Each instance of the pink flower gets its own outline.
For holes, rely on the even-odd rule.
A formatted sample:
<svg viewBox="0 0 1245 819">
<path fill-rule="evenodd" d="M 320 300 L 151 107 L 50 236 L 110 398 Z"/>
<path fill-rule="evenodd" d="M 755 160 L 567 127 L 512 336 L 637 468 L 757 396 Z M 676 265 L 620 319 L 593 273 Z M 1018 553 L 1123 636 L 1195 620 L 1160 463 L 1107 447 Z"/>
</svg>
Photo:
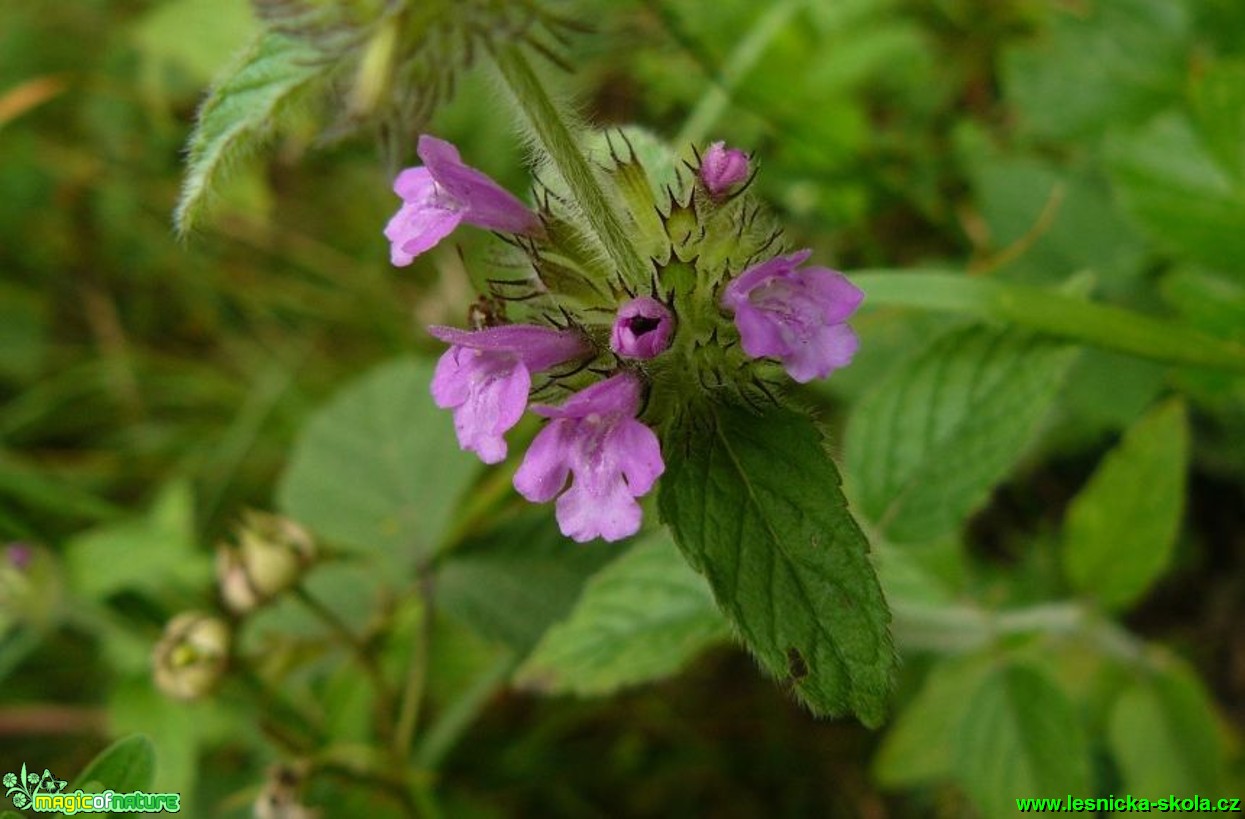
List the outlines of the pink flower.
<svg viewBox="0 0 1245 819">
<path fill-rule="evenodd" d="M 425 166 L 404 169 L 395 180 L 393 189 L 403 200 L 402 206 L 385 227 L 384 234 L 391 242 L 391 261 L 396 266 L 408 266 L 415 257 L 430 249 L 463 222 L 487 229 L 511 233 L 538 233 L 541 229 L 539 219 L 516 198 L 486 175 L 462 162 L 458 151 L 451 143 L 423 134 L 419 139 L 417 151 Z"/>
<path fill-rule="evenodd" d="M 778 257 L 750 267 L 726 286 L 722 301 L 723 307 L 734 311 L 734 322 L 740 334 L 743 350 L 751 357 L 771 357 L 779 359 L 795 382 L 805 383 L 849 364 L 858 346 L 857 336 L 845 322 L 863 300 L 863 293 L 839 272 L 819 267 L 796 269 L 812 255 L 809 249 Z"/>
<path fill-rule="evenodd" d="M 699 174 L 702 182 L 711 195 L 716 198 L 724 196 L 735 186 L 742 182 L 748 177 L 750 170 L 748 155 L 744 151 L 733 148 L 727 148 L 724 142 L 720 141 L 711 144 L 702 158 Z"/>
<path fill-rule="evenodd" d="M 670 312 L 664 304 L 650 297 L 639 297 L 626 302 L 619 310 L 612 328 L 610 346 L 613 351 L 625 357 L 641 359 L 651 359 L 668 348 L 673 330 L 673 319 Z"/>
<path fill-rule="evenodd" d="M 639 408 L 641 384 L 634 374 L 621 373 L 573 395 L 560 407 L 535 406 L 532 411 L 553 419 L 535 438 L 514 478 L 514 487 L 528 500 L 539 504 L 557 497 L 556 516 L 562 533 L 580 543 L 599 537 L 612 542 L 637 533 L 643 514 L 635 499 L 648 492 L 665 469 L 656 435 L 635 417 Z M 563 492 L 568 476 L 574 476 L 571 486 Z"/>
<path fill-rule="evenodd" d="M 526 325 L 511 325 L 473 331 L 437 326 L 428 328 L 431 335 L 453 346 L 440 357 L 431 386 L 433 399 L 440 408 L 453 408 L 455 429 L 461 449 L 476 452 L 483 462 L 493 464 L 505 459 L 508 450 L 503 435 L 516 424 L 526 408 L 532 373 L 541 371 L 591 352 L 588 344 L 578 332 Z"/>
</svg>

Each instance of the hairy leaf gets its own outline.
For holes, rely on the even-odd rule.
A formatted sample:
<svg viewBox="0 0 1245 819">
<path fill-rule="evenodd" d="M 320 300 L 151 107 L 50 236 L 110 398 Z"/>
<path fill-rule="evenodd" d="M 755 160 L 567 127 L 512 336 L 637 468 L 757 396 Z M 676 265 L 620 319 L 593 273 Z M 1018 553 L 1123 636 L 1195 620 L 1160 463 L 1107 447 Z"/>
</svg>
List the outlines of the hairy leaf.
<svg viewBox="0 0 1245 819">
<path fill-rule="evenodd" d="M 549 630 L 519 673 L 518 683 L 543 690 L 584 694 L 607 694 L 622 687 L 670 676 L 705 647 L 728 637 L 729 631 L 703 578 L 690 569 L 665 530 L 643 540 L 592 578 L 569 616 Z"/>
<path fill-rule="evenodd" d="M 845 445 L 845 464 L 864 513 L 890 541 L 900 542 L 930 540 L 953 531 L 985 501 L 993 487 L 1008 474 L 1035 435 L 1054 399 L 1076 352 L 1066 345 L 979 327 L 961 328 L 937 339 L 915 358 L 901 365 L 857 405 L 850 418 Z"/>
<path fill-rule="evenodd" d="M 733 406 L 709 406 L 670 431 L 664 447 L 668 469 L 661 486 L 660 507 L 686 559 L 707 578 L 718 604 L 769 673 L 786 681 L 815 714 L 855 713 L 866 724 L 877 725 L 883 717 L 894 664 L 888 611 L 870 559 L 867 541 L 846 507 L 837 470 L 827 453 L 821 433 L 805 415 L 774 407 L 760 416 Z"/>
<path fill-rule="evenodd" d="M 1173 548 L 1183 506 L 1189 441 L 1184 406 L 1176 399 L 1156 407 L 1130 429 L 1119 446 L 1107 455 L 1068 509 L 1062 559 L 1070 580 L 1077 588 L 1110 606 L 1124 606 L 1138 598 L 1165 569 Z"/>
<path fill-rule="evenodd" d="M 263 144 L 281 124 L 285 116 L 308 92 L 327 78 L 334 64 L 317 57 L 317 53 L 295 39 L 271 33 L 261 36 L 213 88 L 198 112 L 197 123 L 188 147 L 187 169 L 175 217 L 178 230 L 184 234 L 194 227 L 230 166 Z"/>
</svg>

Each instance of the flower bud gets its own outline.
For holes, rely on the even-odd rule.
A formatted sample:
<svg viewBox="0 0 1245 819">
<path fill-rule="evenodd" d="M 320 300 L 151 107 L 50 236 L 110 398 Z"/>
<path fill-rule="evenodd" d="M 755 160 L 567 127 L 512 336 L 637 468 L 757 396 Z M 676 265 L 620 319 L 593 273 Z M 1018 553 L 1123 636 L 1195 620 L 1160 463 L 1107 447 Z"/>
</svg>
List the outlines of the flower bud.
<svg viewBox="0 0 1245 819">
<path fill-rule="evenodd" d="M 668 348 L 673 330 L 673 317 L 665 305 L 651 297 L 639 297 L 628 301 L 620 307 L 612 329 L 610 345 L 613 351 L 624 357 L 643 359 L 653 358 Z"/>
<path fill-rule="evenodd" d="M 182 700 L 198 699 L 211 691 L 223 676 L 227 664 L 231 637 L 228 625 L 220 618 L 201 612 L 181 613 L 168 623 L 162 637 L 155 647 L 153 654 L 153 669 L 155 685 L 168 696 Z"/>
<path fill-rule="evenodd" d="M 315 558 L 315 543 L 305 529 L 284 517 L 251 511 L 238 532 L 239 546 L 220 544 L 217 553 L 217 573 L 221 596 L 227 607 L 236 613 L 245 613 L 267 602 L 296 584 Z"/>
<path fill-rule="evenodd" d="M 748 155 L 740 149 L 727 148 L 724 142 L 720 141 L 711 144 L 702 158 L 699 174 L 701 181 L 712 197 L 720 198 L 730 193 L 733 188 L 748 178 L 750 167 Z"/>
<path fill-rule="evenodd" d="M 0 636 L 10 627 L 20 623 L 40 629 L 45 628 L 55 619 L 62 598 L 60 575 L 55 561 L 46 550 L 24 543 L 16 542 L 0 547 Z"/>
</svg>

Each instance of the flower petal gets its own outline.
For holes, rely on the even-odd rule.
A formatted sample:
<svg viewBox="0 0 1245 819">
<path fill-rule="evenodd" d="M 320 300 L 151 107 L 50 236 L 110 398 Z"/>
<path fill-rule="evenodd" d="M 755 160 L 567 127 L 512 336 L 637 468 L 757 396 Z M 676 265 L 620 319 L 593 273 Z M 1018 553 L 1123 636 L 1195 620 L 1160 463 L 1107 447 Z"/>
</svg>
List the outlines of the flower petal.
<svg viewBox="0 0 1245 819">
<path fill-rule="evenodd" d="M 488 229 L 514 233 L 532 233 L 540 230 L 540 220 L 520 201 L 484 173 L 463 163 L 458 151 L 452 144 L 428 135 L 419 138 L 418 153 L 434 179 L 454 199 L 462 203 L 466 209 L 464 220 L 474 225 Z"/>
<path fill-rule="evenodd" d="M 424 200 L 417 202 L 405 202 L 385 227 L 384 234 L 391 242 L 391 262 L 398 267 L 410 265 L 414 258 L 432 248 L 455 229 L 464 217 L 462 213 L 444 209 L 431 200 Z"/>
<path fill-rule="evenodd" d="M 647 425 L 635 420 L 627 419 L 620 422 L 605 444 L 611 450 L 632 495 L 637 497 L 648 493 L 665 469 L 657 436 Z"/>
<path fill-rule="evenodd" d="M 560 530 L 567 536 L 578 542 L 585 542 L 599 537 L 611 542 L 623 539 L 638 532 L 642 519 L 642 510 L 625 485 L 620 475 L 603 488 L 604 492 L 592 492 L 577 480 L 557 501 L 556 512 Z"/>
<path fill-rule="evenodd" d="M 542 503 L 551 500 L 561 492 L 569 475 L 574 421 L 555 420 L 542 429 L 533 441 L 513 479 L 514 488 L 527 500 L 534 503 Z"/>
<path fill-rule="evenodd" d="M 863 300 L 865 294 L 841 273 L 827 268 L 813 267 L 802 271 L 808 294 L 817 301 L 822 310 L 824 323 L 833 324 L 845 321 L 853 314 Z"/>
<path fill-rule="evenodd" d="M 469 398 L 454 411 L 455 427 L 460 445 L 464 450 L 475 451 L 484 463 L 493 464 L 506 459 L 507 447 L 503 435 L 519 421 L 526 406 L 532 376 L 521 362 L 510 359 L 498 360 L 489 358 L 500 354 L 477 353 L 484 363 L 473 375 Z"/>
</svg>

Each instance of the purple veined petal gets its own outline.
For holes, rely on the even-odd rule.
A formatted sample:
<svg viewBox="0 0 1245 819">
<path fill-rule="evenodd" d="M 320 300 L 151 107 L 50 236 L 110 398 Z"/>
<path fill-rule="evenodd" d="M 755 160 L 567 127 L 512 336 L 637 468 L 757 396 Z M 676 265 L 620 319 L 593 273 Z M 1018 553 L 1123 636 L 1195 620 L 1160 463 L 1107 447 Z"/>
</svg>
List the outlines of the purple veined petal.
<svg viewBox="0 0 1245 819">
<path fill-rule="evenodd" d="M 771 357 L 779 357 L 785 353 L 787 345 L 782 326 L 774 321 L 764 312 L 745 302 L 736 309 L 734 320 L 740 334 L 741 346 L 747 355 L 754 358 Z"/>
<path fill-rule="evenodd" d="M 560 530 L 577 542 L 587 542 L 599 536 L 610 543 L 638 533 L 642 520 L 642 510 L 619 475 L 602 487 L 602 492 L 591 492 L 577 480 L 557 501 L 556 514 Z"/>
<path fill-rule="evenodd" d="M 793 346 L 788 354 L 781 358 L 790 377 L 800 384 L 828 376 L 833 371 L 849 364 L 858 346 L 858 339 L 853 330 L 846 324 L 837 324 L 820 328 L 815 336 L 804 343 Z"/>
<path fill-rule="evenodd" d="M 488 368 L 482 378 L 478 379 L 467 400 L 454 411 L 455 428 L 461 448 L 475 452 L 485 464 L 494 464 L 505 460 L 508 449 L 503 435 L 519 421 L 526 406 L 532 378 L 526 367 L 517 362 L 508 367 L 502 362 Z"/>
<path fill-rule="evenodd" d="M 799 265 L 804 263 L 812 254 L 812 249 L 804 249 L 784 256 L 779 256 L 748 268 L 728 284 L 724 291 L 722 302 L 727 308 L 736 308 L 746 299 L 749 292 L 765 283 L 766 279 L 790 275 Z"/>
<path fill-rule="evenodd" d="M 513 480 L 514 487 L 524 498 L 533 503 L 542 503 L 551 500 L 561 492 L 569 475 L 573 444 L 574 421 L 554 420 L 538 433 L 529 448 Z"/>
<path fill-rule="evenodd" d="M 579 332 L 532 325 L 508 325 L 471 331 L 450 327 L 435 325 L 428 327 L 429 334 L 446 343 L 472 349 L 506 352 L 514 354 L 533 372 L 539 372 L 567 361 L 587 355 L 592 351 L 587 341 Z"/>
<path fill-rule="evenodd" d="M 638 497 L 650 491 L 658 478 L 665 470 L 658 439 L 653 430 L 639 421 L 628 419 L 621 422 L 611 434 L 608 445 L 616 454 L 617 463 L 632 495 Z"/>
<path fill-rule="evenodd" d="M 442 354 L 438 361 L 431 384 L 431 393 L 437 406 L 443 409 L 454 408 L 466 402 L 470 394 L 473 374 L 478 368 L 479 358 L 474 351 L 457 346 L 452 346 Z"/>
<path fill-rule="evenodd" d="M 532 412 L 550 418 L 585 418 L 593 414 L 604 416 L 618 414 L 634 417 L 639 407 L 641 385 L 637 377 L 630 373 L 623 372 L 595 384 L 573 395 L 562 406 L 533 405 Z"/>
<path fill-rule="evenodd" d="M 434 179 L 455 200 L 462 203 L 467 211 L 463 219 L 473 225 L 492 230 L 514 233 L 534 233 L 541 229 L 539 219 L 519 200 L 482 172 L 463 163 L 458 151 L 452 144 L 428 135 L 421 135 L 417 152 Z"/>
<path fill-rule="evenodd" d="M 833 324 L 843 322 L 853 314 L 864 299 L 864 293 L 841 273 L 827 268 L 814 267 L 801 271 L 809 294 L 820 304 L 824 322 Z"/>
<path fill-rule="evenodd" d="M 384 234 L 391 242 L 391 263 L 400 267 L 410 265 L 415 258 L 433 247 L 452 232 L 462 220 L 463 213 L 443 209 L 427 202 L 405 202 L 385 227 Z"/>
</svg>

